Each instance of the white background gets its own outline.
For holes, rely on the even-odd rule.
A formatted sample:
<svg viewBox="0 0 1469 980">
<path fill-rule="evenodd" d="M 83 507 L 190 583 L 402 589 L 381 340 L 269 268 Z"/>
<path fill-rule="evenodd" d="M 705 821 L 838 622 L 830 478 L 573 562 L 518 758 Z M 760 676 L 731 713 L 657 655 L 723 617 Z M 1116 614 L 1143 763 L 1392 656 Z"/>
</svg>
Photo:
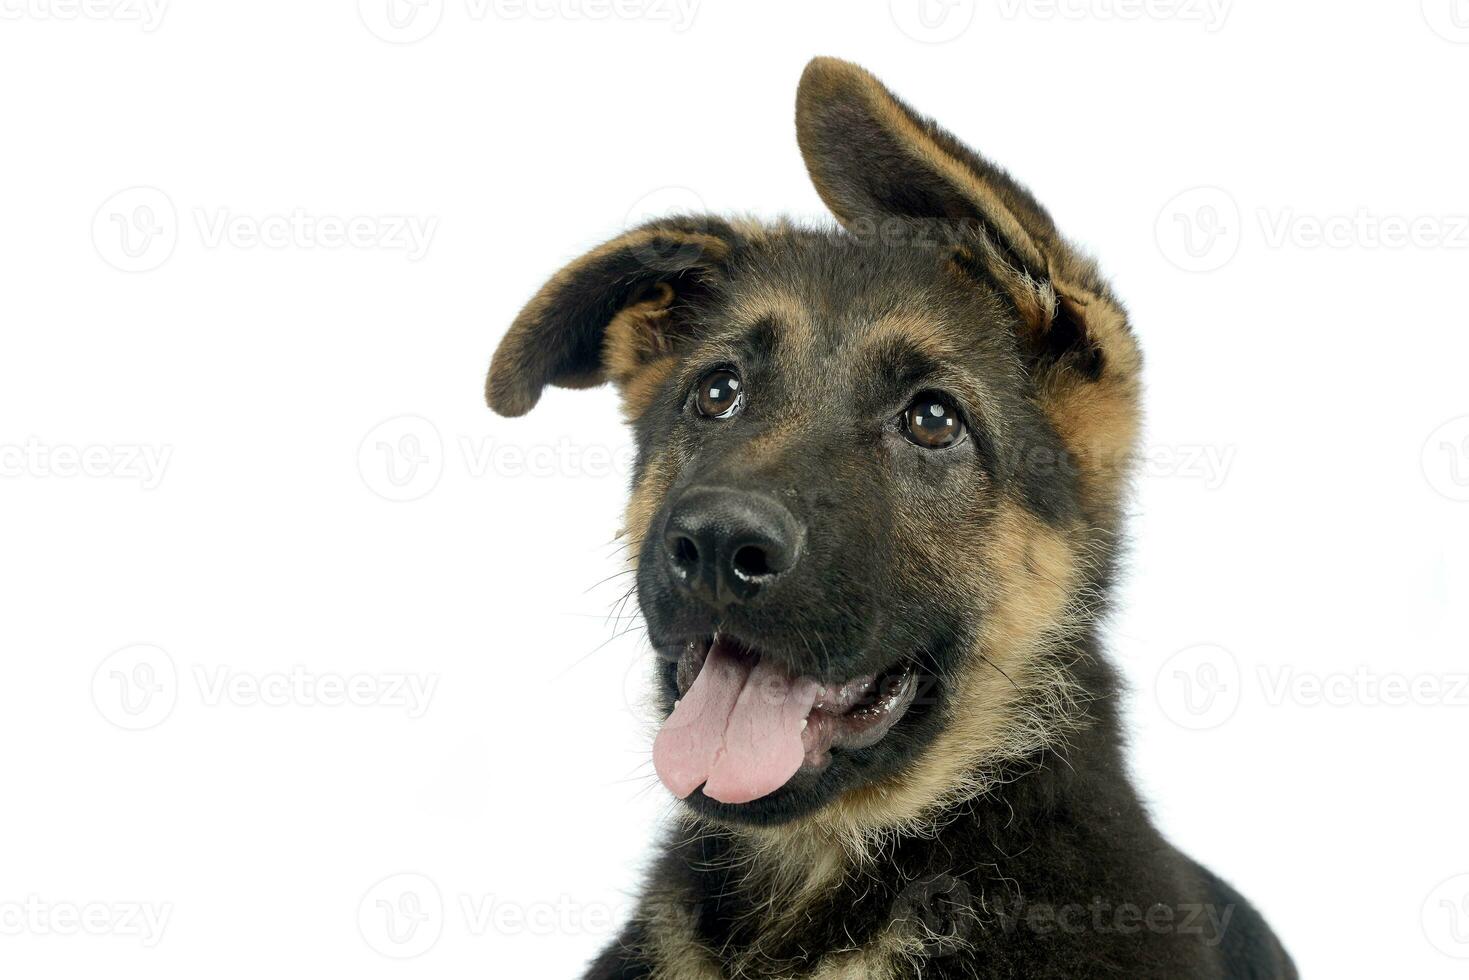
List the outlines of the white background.
<svg viewBox="0 0 1469 980">
<path fill-rule="evenodd" d="M 434 0 L 389 22 L 385 2 L 133 3 L 3 0 L 0 357 L 0 581 L 5 627 L 0 691 L 0 972 L 7 976 L 571 977 L 617 930 L 669 797 L 653 780 L 639 698 L 644 658 L 615 542 L 630 452 L 612 391 L 550 392 L 532 417 L 502 421 L 482 407 L 481 379 L 496 340 L 524 301 L 560 264 L 645 216 L 682 208 L 820 216 L 793 139 L 793 88 L 810 55 L 855 59 L 1031 185 L 1069 234 L 1099 255 L 1129 305 L 1148 358 L 1149 461 L 1133 511 L 1134 549 L 1109 643 L 1129 680 L 1133 770 L 1167 835 L 1252 898 L 1311 977 L 1460 977 L 1469 963 L 1466 725 L 1464 599 L 1469 581 L 1469 341 L 1463 92 L 1469 79 L 1469 9 L 1462 3 L 1069 0 L 825 3 L 622 0 L 616 9 L 532 0 L 529 8 Z"/>
</svg>

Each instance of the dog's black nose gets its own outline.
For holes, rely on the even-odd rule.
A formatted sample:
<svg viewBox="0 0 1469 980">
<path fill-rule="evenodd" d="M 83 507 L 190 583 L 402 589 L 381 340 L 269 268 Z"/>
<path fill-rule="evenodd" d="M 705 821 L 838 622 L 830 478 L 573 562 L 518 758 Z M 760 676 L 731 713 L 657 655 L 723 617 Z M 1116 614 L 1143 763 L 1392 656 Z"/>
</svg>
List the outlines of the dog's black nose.
<svg viewBox="0 0 1469 980">
<path fill-rule="evenodd" d="M 795 566 L 801 547 L 804 530 L 787 508 L 774 498 L 761 493 L 727 488 L 701 487 L 685 491 L 671 509 L 665 529 L 665 550 L 674 581 L 681 587 L 723 606 L 749 600 Z"/>
</svg>

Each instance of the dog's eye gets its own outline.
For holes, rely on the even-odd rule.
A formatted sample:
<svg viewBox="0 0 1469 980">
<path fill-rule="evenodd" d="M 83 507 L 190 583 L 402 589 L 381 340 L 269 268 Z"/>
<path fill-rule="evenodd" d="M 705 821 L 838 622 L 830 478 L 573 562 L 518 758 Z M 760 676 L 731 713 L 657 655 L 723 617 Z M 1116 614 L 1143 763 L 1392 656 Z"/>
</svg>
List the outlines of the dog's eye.
<svg viewBox="0 0 1469 980">
<path fill-rule="evenodd" d="M 700 380 L 696 393 L 696 404 L 700 413 L 707 417 L 721 419 L 732 417 L 741 409 L 743 401 L 743 392 L 741 380 L 737 374 L 726 368 L 712 370 Z"/>
<path fill-rule="evenodd" d="M 920 397 L 903 413 L 902 422 L 909 439 L 919 446 L 929 449 L 940 449 L 955 445 L 964 434 L 964 425 L 954 407 L 939 397 L 929 395 Z"/>
</svg>

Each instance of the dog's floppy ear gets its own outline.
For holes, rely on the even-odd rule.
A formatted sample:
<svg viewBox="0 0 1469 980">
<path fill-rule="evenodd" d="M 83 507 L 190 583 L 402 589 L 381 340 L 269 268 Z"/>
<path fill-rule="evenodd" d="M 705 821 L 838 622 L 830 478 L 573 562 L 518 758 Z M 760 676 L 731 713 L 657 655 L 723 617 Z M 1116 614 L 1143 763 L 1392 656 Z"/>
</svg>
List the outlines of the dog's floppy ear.
<svg viewBox="0 0 1469 980">
<path fill-rule="evenodd" d="M 1086 375 L 1097 375 L 1109 355 L 1130 362 L 1136 351 L 1126 333 L 1125 318 L 1088 261 L 1063 240 L 1048 214 L 1022 186 L 932 121 L 915 113 L 861 67 L 824 56 L 809 62 L 799 85 L 796 117 L 798 142 L 817 191 L 849 231 L 890 221 L 909 222 L 939 236 L 953 251 L 954 264 L 962 271 L 996 282 L 1014 302 L 1034 351 L 1051 365 L 1064 361 Z"/>
<path fill-rule="evenodd" d="M 555 274 L 518 314 L 493 357 L 485 388 L 487 404 L 502 416 L 520 416 L 533 408 L 547 383 L 570 388 L 590 387 L 611 379 L 624 384 L 642 363 L 670 350 L 675 322 L 671 309 L 679 295 L 705 288 L 731 253 L 736 238 L 731 226 L 717 218 L 660 219 L 628 232 L 592 250 Z"/>
</svg>

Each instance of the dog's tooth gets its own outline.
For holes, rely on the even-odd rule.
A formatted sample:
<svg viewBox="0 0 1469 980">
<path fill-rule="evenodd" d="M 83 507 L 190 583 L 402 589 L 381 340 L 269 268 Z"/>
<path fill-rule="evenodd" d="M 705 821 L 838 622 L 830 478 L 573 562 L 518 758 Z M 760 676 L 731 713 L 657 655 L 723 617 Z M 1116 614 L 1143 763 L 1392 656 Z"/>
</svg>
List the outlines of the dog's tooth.
<svg viewBox="0 0 1469 980">
<path fill-rule="evenodd" d="M 809 723 L 809 719 L 803 719 L 801 723 L 801 730 L 805 731 Z"/>
</svg>

